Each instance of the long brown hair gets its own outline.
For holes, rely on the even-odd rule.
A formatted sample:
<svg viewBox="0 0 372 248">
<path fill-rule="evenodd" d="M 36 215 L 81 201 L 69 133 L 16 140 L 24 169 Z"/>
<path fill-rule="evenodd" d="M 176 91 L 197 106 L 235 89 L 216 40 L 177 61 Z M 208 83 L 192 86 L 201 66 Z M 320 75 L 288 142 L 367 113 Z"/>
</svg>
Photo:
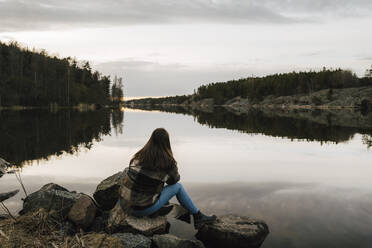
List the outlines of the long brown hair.
<svg viewBox="0 0 372 248">
<path fill-rule="evenodd" d="M 143 148 L 138 151 L 131 159 L 130 164 L 132 164 L 134 160 L 137 160 L 141 166 L 151 170 L 157 170 L 155 171 L 163 170 L 167 171 L 177 164 L 173 156 L 168 133 L 164 128 L 156 128 L 153 132 L 150 138 Z"/>
</svg>

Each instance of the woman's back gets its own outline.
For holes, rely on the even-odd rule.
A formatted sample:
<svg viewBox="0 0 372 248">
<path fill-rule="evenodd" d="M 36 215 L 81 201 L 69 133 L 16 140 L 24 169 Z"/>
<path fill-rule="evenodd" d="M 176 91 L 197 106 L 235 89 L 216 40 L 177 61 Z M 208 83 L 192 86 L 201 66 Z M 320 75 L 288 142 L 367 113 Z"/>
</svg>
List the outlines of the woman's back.
<svg viewBox="0 0 372 248">
<path fill-rule="evenodd" d="M 130 166 L 126 169 L 122 178 L 122 182 L 120 190 L 121 199 L 126 205 L 130 205 L 132 209 L 137 210 L 144 209 L 154 204 L 157 200 L 160 194 L 164 187 L 165 183 L 170 184 L 176 183 L 180 180 L 180 176 L 178 172 L 177 166 L 175 164 L 169 171 L 165 170 L 153 170 L 149 169 L 149 167 L 139 163 L 137 160 L 133 160 Z"/>
</svg>

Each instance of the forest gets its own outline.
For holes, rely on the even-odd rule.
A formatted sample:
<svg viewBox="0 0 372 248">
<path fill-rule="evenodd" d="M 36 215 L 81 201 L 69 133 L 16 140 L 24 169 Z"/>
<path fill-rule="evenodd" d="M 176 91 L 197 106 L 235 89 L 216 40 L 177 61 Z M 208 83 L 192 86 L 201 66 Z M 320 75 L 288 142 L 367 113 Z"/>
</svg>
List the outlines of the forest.
<svg viewBox="0 0 372 248">
<path fill-rule="evenodd" d="M 12 42 L 8 44 L 0 43 L 0 106 L 12 106 L 16 105 L 25 106 L 47 106 L 51 104 L 56 104 L 62 106 L 73 106 L 80 103 L 97 104 L 105 105 L 110 103 L 112 98 L 110 94 L 110 77 L 101 75 L 98 71 L 93 71 L 88 61 L 80 63 L 71 57 L 63 58 L 49 55 L 45 50 L 38 51 L 22 47 L 16 42 Z M 116 95 L 118 91 L 115 83 L 112 87 Z"/>
<path fill-rule="evenodd" d="M 276 74 L 263 77 L 253 77 L 229 81 L 225 83 L 216 83 L 200 86 L 197 90 L 196 95 L 196 99 L 213 98 L 217 104 L 221 104 L 228 100 L 238 96 L 249 99 L 253 101 L 261 101 L 265 96 L 272 95 L 278 97 L 299 94 L 310 94 L 313 92 L 325 89 L 336 89 L 372 85 L 372 81 L 369 77 L 359 78 L 350 71 L 341 69 L 331 70 L 325 68 L 321 71 L 317 72 L 313 71 L 305 72 L 295 72 L 280 74 Z"/>
<path fill-rule="evenodd" d="M 212 98 L 215 104 L 223 104 L 227 101 L 235 97 L 247 98 L 253 102 L 259 102 L 265 97 L 271 95 L 276 97 L 281 96 L 285 96 L 299 94 L 310 94 L 313 92 L 325 89 L 333 90 L 334 89 L 367 86 L 372 86 L 372 68 L 367 70 L 365 77 L 359 78 L 355 74 L 348 70 L 337 69 L 333 70 L 324 68 L 320 71 L 296 72 L 269 75 L 262 77 L 251 77 L 223 82 L 212 83 L 200 86 L 193 95 L 188 95 L 157 98 L 148 98 L 132 101 L 134 103 L 139 104 L 143 103 L 148 104 L 159 104 L 163 103 L 170 104 L 178 104 L 185 103 L 187 100 L 192 101 L 198 101 L 203 99 Z"/>
</svg>

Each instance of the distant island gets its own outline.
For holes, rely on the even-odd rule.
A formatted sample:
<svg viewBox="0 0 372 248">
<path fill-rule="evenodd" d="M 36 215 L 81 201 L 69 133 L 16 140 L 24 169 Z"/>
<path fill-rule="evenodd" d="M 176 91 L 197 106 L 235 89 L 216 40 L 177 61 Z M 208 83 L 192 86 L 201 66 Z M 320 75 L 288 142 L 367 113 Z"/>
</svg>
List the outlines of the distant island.
<svg viewBox="0 0 372 248">
<path fill-rule="evenodd" d="M 154 106 L 158 105 L 169 106 L 174 105 L 187 106 L 195 108 L 206 108 L 212 106 L 223 106 L 235 108 L 259 107 L 280 108 L 359 108 L 364 111 L 368 110 L 372 110 L 372 68 L 367 70 L 365 77 L 358 78 L 355 74 L 348 70 L 336 69 L 332 70 L 324 68 L 320 71 L 296 72 L 277 74 L 261 77 L 251 77 L 225 82 L 211 83 L 207 85 L 203 85 L 196 89 L 193 94 L 188 95 L 174 96 L 155 98 L 145 98 L 126 101 L 127 107 L 139 105 Z"/>
<path fill-rule="evenodd" d="M 122 82 L 120 78 L 115 80 L 112 85 L 109 76 L 103 76 L 99 71 L 93 71 L 88 61 L 79 63 L 74 59 L 70 57 L 62 58 L 50 55 L 44 50 L 39 51 L 22 47 L 16 42 L 12 42 L 8 44 L 0 42 L 0 108 L 19 107 L 43 107 L 50 106 L 52 107 L 65 106 L 71 107 L 83 104 L 89 105 L 106 105 L 119 102 L 123 97 Z"/>
</svg>

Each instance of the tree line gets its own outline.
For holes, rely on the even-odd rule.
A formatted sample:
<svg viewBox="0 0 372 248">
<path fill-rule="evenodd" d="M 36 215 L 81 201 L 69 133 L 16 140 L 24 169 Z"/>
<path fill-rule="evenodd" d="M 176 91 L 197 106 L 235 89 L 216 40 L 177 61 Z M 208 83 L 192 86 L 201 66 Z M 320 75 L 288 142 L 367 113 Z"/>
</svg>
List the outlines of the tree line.
<svg viewBox="0 0 372 248">
<path fill-rule="evenodd" d="M 212 98 L 218 104 L 222 104 L 228 100 L 238 96 L 244 98 L 259 102 L 265 97 L 271 95 L 276 97 L 300 94 L 310 94 L 316 91 L 327 89 L 336 89 L 372 85 L 372 79 L 368 77 L 358 78 L 355 74 L 350 71 L 340 69 L 332 70 L 324 68 L 322 71 L 296 72 L 277 74 L 261 77 L 252 77 L 220 83 L 212 83 L 207 85 L 203 85 L 198 88 L 195 95 L 196 100 L 208 98 Z"/>
<path fill-rule="evenodd" d="M 80 103 L 97 104 L 109 104 L 111 100 L 110 89 L 110 77 L 101 75 L 98 71 L 93 71 L 89 62 L 78 63 L 76 60 L 70 57 L 64 58 L 49 55 L 45 50 L 38 51 L 22 47 L 16 42 L 12 42 L 8 44 L 0 42 L 0 106 L 11 106 L 15 105 L 28 106 L 46 106 L 50 104 L 57 104 L 63 106 L 69 106 L 76 105 Z"/>
<path fill-rule="evenodd" d="M 253 102 L 259 102 L 265 97 L 271 95 L 275 97 L 302 94 L 310 94 L 316 91 L 328 89 L 331 95 L 333 90 L 342 88 L 368 86 L 372 86 L 372 68 L 367 70 L 365 77 L 360 78 L 349 70 L 335 69 L 333 70 L 324 68 L 320 71 L 296 72 L 276 74 L 260 77 L 251 77 L 223 82 L 212 83 L 203 85 L 196 89 L 194 94 L 190 95 L 156 98 L 148 98 L 130 101 L 127 103 L 144 104 L 174 104 L 189 103 L 193 101 L 197 101 L 209 98 L 214 100 L 214 104 L 223 104 L 236 97 L 246 98 Z"/>
<path fill-rule="evenodd" d="M 176 96 L 161 97 L 157 98 L 152 97 L 137 99 L 126 101 L 127 104 L 144 104 L 149 105 L 168 104 L 176 104 L 174 105 L 182 104 L 186 101 L 190 99 L 190 96 L 188 95 L 178 95 Z"/>
</svg>

